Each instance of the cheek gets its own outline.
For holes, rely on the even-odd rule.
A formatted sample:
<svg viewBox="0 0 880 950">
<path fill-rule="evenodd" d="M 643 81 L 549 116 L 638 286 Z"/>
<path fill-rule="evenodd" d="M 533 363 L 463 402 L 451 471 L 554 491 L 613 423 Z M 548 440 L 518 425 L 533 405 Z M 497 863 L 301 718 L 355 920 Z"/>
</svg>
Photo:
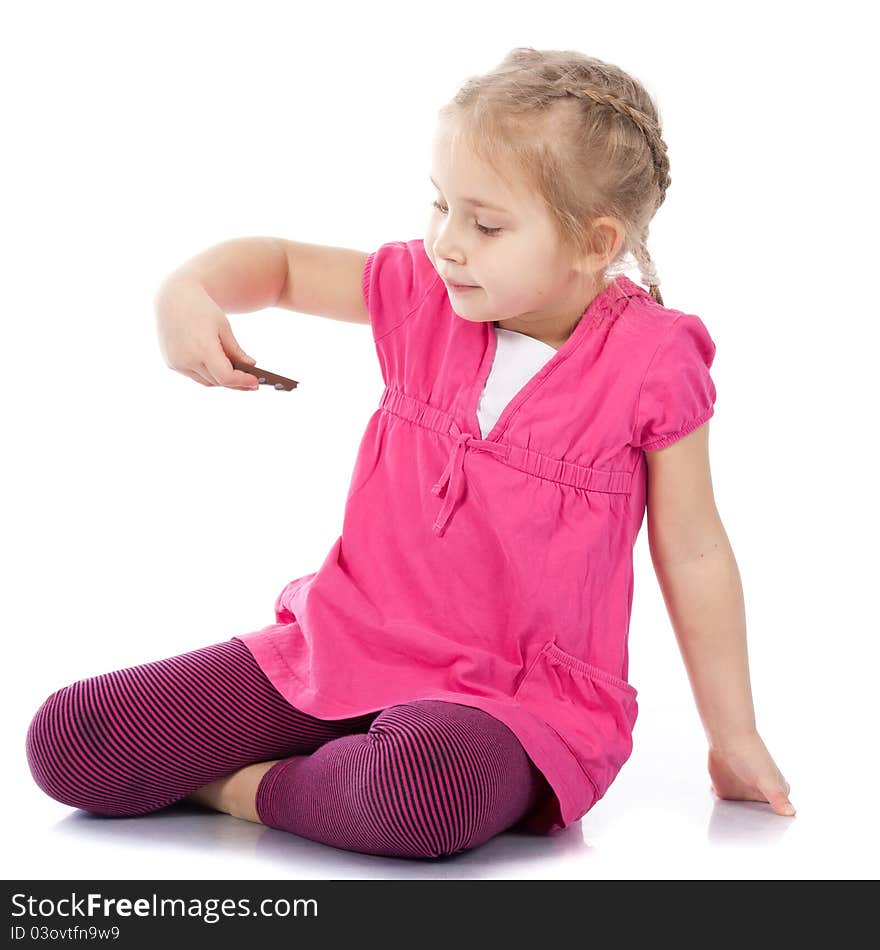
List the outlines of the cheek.
<svg viewBox="0 0 880 950">
<path fill-rule="evenodd" d="M 426 255 L 436 270 L 436 262 L 434 257 L 433 248 L 434 238 L 433 229 L 430 225 L 426 230 L 423 242 L 424 250 Z"/>
<path fill-rule="evenodd" d="M 505 267 L 498 270 L 494 273 L 490 273 L 487 282 L 493 293 L 499 300 L 517 301 L 530 296 L 533 292 L 533 283 L 530 278 L 528 265 L 517 267 Z"/>
</svg>

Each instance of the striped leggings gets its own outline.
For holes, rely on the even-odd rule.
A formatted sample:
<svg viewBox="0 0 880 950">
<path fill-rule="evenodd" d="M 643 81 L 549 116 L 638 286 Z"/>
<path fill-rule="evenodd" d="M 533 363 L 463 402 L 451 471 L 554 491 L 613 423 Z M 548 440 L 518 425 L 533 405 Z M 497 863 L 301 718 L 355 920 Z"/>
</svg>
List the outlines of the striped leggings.
<svg viewBox="0 0 880 950">
<path fill-rule="evenodd" d="M 280 759 L 260 780 L 254 806 L 262 824 L 342 849 L 392 857 L 436 858 L 470 849 L 519 824 L 550 790 L 509 727 L 480 709 L 447 701 L 419 700 L 344 720 L 320 720 L 297 710 L 271 684 L 242 641 L 234 638 L 195 651 L 77 681 L 48 696 L 31 721 L 26 738 L 27 763 L 38 786 L 56 801 L 103 816 L 134 816 L 154 812 L 182 799 L 200 787 L 254 762 Z"/>
</svg>

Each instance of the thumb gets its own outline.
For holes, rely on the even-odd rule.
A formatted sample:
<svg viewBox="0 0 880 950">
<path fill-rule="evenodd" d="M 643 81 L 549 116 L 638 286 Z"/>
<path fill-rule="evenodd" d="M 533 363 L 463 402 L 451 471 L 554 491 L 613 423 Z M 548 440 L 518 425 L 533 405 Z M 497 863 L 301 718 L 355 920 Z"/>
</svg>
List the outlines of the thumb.
<svg viewBox="0 0 880 950">
<path fill-rule="evenodd" d="M 245 352 L 234 338 L 229 330 L 225 330 L 220 332 L 220 338 L 228 355 L 235 357 L 251 364 L 255 364 L 256 360 Z"/>
</svg>

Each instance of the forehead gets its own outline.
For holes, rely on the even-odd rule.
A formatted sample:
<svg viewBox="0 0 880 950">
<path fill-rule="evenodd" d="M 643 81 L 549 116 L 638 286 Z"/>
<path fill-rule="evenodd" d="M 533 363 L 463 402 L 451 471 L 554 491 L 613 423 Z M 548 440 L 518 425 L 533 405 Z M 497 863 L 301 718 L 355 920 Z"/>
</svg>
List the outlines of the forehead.
<svg viewBox="0 0 880 950">
<path fill-rule="evenodd" d="M 463 139 L 452 134 L 446 125 L 440 124 L 433 139 L 431 180 L 441 189 L 448 189 L 450 193 L 461 196 L 462 200 L 498 210 L 505 210 L 532 204 L 532 199 L 524 188 L 518 187 L 512 176 L 502 168 L 496 169 L 476 155 Z"/>
</svg>

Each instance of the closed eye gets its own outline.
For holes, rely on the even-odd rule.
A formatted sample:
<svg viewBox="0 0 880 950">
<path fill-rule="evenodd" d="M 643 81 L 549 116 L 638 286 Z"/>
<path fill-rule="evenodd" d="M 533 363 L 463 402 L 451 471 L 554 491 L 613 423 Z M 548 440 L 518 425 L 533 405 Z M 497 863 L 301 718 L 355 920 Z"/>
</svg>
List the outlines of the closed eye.
<svg viewBox="0 0 880 950">
<path fill-rule="evenodd" d="M 476 226 L 483 234 L 490 236 L 496 235 L 504 229 L 501 228 L 491 228 L 485 227 L 477 223 Z M 439 202 L 436 200 L 432 202 L 432 206 L 437 209 L 441 213 L 446 214 L 448 210 L 447 208 L 441 206 Z"/>
</svg>

